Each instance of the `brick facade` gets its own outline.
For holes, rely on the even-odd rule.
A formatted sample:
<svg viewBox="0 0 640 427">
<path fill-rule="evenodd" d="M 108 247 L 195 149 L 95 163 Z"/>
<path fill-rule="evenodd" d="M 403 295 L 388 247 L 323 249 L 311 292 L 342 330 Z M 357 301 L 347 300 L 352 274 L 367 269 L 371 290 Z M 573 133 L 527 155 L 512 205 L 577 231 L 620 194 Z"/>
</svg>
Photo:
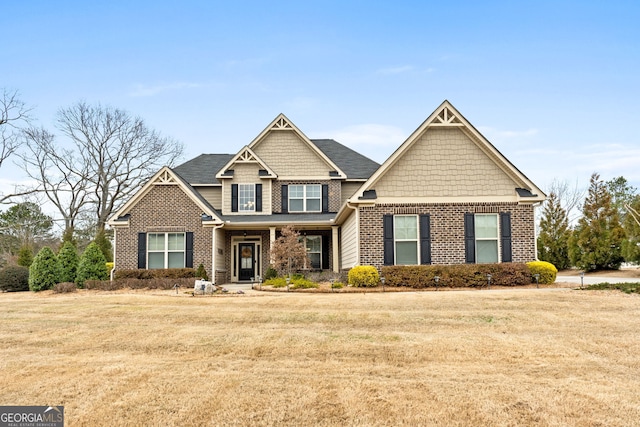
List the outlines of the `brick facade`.
<svg viewBox="0 0 640 427">
<path fill-rule="evenodd" d="M 528 262 L 535 259 L 534 206 L 512 203 L 476 203 L 474 204 L 423 204 L 401 205 L 383 204 L 370 207 L 360 207 L 360 224 L 359 228 L 360 238 L 360 265 L 372 265 L 378 268 L 383 266 L 383 215 L 388 214 L 394 215 L 403 214 L 430 214 L 432 264 L 458 264 L 465 263 L 464 219 L 464 213 L 490 213 L 511 212 L 512 248 L 513 262 Z"/>
<path fill-rule="evenodd" d="M 212 252 L 212 228 L 203 228 L 201 219 L 202 209 L 193 202 L 178 185 L 154 185 L 142 199 L 131 208 L 130 212 L 129 227 L 116 227 L 116 232 L 115 269 L 137 269 L 138 232 L 194 232 L 193 262 L 195 268 L 202 263 L 206 269 L 209 276 L 213 278 L 211 268 Z"/>
</svg>

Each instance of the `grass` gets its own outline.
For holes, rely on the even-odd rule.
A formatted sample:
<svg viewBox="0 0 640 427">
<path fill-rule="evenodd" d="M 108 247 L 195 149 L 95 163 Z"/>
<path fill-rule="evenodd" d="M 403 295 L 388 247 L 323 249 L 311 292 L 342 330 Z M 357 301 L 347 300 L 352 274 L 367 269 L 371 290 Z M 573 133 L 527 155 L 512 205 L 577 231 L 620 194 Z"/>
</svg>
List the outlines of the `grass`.
<svg viewBox="0 0 640 427">
<path fill-rule="evenodd" d="M 515 290 L 341 294 L 270 293 L 192 297 L 167 291 L 76 292 L 71 294 L 33 293 L 0 294 L 0 405 L 65 405 L 66 426 L 137 425 L 186 426 L 190 425 L 393 426 L 402 425 L 467 426 L 471 425 L 608 426 L 638 425 L 640 384 L 639 295 L 610 291 L 587 292 L 567 289 L 525 289 Z"/>
</svg>

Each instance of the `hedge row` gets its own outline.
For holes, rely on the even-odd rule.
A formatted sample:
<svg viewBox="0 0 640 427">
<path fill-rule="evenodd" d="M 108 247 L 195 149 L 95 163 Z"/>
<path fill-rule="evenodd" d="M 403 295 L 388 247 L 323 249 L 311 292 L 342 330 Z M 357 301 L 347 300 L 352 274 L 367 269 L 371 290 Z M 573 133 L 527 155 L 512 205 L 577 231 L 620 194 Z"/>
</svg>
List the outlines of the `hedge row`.
<svg viewBox="0 0 640 427">
<path fill-rule="evenodd" d="M 153 278 L 144 279 L 132 278 L 125 278 L 115 279 L 112 281 L 107 280 L 103 281 L 95 280 L 89 280 L 85 282 L 85 289 L 101 290 L 106 291 L 111 291 L 121 289 L 155 289 L 168 290 L 173 289 L 176 284 L 181 288 L 193 289 L 194 285 L 194 278 L 165 278 L 155 277 Z"/>
<path fill-rule="evenodd" d="M 139 279 L 143 280 L 164 278 L 171 279 L 192 278 L 196 278 L 196 270 L 191 268 L 174 268 L 172 269 L 152 269 L 148 270 L 142 269 L 116 270 L 114 274 L 114 279 Z"/>
<path fill-rule="evenodd" d="M 419 289 L 436 286 L 435 277 L 440 277 L 437 286 L 454 288 L 465 287 L 486 287 L 488 283 L 488 275 L 491 274 L 491 285 L 502 286 L 515 286 L 532 284 L 532 279 L 530 269 L 525 263 L 503 263 L 499 264 L 477 264 L 443 265 L 392 266 L 383 266 L 380 273 L 385 279 L 385 285 L 394 287 L 403 286 Z"/>
</svg>

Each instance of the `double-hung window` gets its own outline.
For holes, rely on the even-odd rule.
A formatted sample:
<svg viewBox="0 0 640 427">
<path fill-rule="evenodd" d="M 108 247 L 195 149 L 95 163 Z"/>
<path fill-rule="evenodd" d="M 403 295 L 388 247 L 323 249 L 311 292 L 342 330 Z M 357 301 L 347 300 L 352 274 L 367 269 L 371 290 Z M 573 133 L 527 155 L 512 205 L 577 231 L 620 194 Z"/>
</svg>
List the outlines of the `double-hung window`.
<svg viewBox="0 0 640 427">
<path fill-rule="evenodd" d="M 255 212 L 256 208 L 255 189 L 255 184 L 239 184 L 238 187 L 238 203 L 238 207 L 240 212 Z"/>
<path fill-rule="evenodd" d="M 419 239 L 418 232 L 418 217 L 415 215 L 394 215 L 394 243 L 395 265 L 414 265 L 418 264 L 418 243 Z"/>
<path fill-rule="evenodd" d="M 322 209 L 322 185 L 309 184 L 307 185 L 288 185 L 288 194 L 289 204 L 288 208 L 289 212 L 320 212 Z"/>
<path fill-rule="evenodd" d="M 474 214 L 475 236 L 476 262 L 479 263 L 498 263 L 498 240 L 499 236 L 498 227 L 498 214 Z"/>
<path fill-rule="evenodd" d="M 148 269 L 181 268 L 185 268 L 185 233 L 147 233 Z"/>
</svg>

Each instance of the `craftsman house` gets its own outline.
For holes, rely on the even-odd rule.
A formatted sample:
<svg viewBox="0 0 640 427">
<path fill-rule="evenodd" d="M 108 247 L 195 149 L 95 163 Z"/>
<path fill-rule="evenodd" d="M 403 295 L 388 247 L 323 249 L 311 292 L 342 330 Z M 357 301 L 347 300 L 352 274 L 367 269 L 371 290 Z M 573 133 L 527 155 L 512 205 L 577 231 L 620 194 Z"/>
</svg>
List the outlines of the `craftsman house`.
<svg viewBox="0 0 640 427">
<path fill-rule="evenodd" d="M 235 154 L 203 154 L 175 168 L 163 167 L 109 220 L 114 230 L 115 269 L 150 269 L 204 266 L 216 283 L 248 281 L 264 274 L 269 264 L 269 248 L 283 226 L 291 224 L 299 231 L 310 256 L 309 269 L 340 271 L 359 265 L 390 265 L 525 262 L 535 260 L 534 207 L 545 199 L 544 193 L 513 165 L 448 102 L 444 101 L 382 165 L 330 139 L 310 139 L 281 113 L 252 141 Z"/>
</svg>

